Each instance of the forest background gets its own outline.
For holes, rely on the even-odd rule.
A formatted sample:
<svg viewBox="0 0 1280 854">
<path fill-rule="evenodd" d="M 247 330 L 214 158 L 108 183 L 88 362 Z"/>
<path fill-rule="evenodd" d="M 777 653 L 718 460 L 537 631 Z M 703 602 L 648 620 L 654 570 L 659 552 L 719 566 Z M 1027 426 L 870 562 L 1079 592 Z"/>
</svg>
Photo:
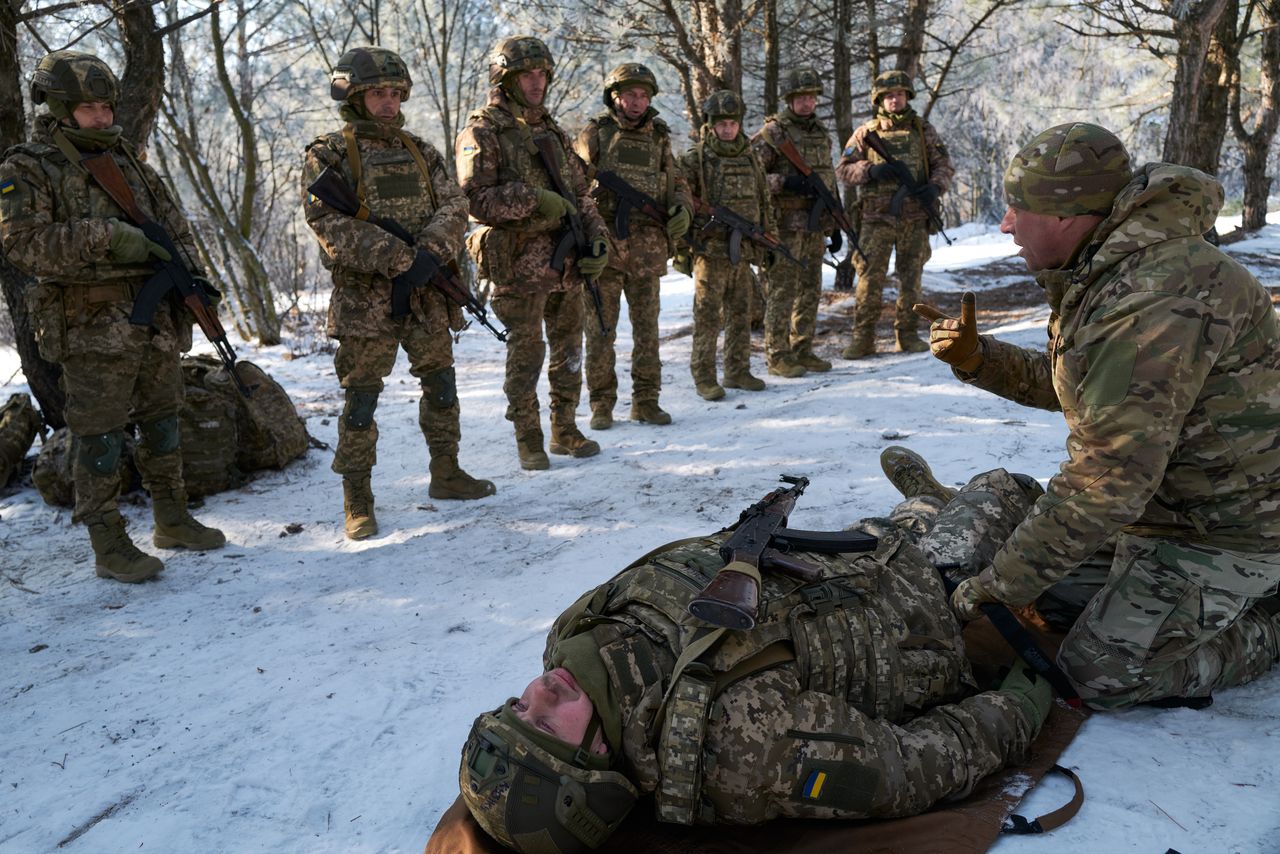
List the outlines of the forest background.
<svg viewBox="0 0 1280 854">
<path fill-rule="evenodd" d="M 547 41 L 557 60 L 548 106 L 571 134 L 601 109 L 601 81 L 621 61 L 643 61 L 655 71 L 662 89 L 655 103 L 674 129 L 677 150 L 687 143 L 706 94 L 721 87 L 740 90 L 748 104 L 747 133 L 780 107 L 779 78 L 791 65 L 814 65 L 826 81 L 818 112 L 840 143 L 870 114 L 869 83 L 882 69 L 906 69 L 917 81 L 916 109 L 938 127 L 957 165 L 958 179 L 944 202 L 948 222 L 996 222 L 1003 212 L 1001 177 L 1009 156 L 1034 133 L 1058 121 L 1083 120 L 1102 123 L 1119 133 L 1138 162 L 1161 158 L 1216 174 L 1227 188 L 1228 213 L 1242 212 L 1244 232 L 1262 227 L 1271 187 L 1271 148 L 1280 114 L 1280 3 L 1233 0 L 1056 3 L 1021 0 L 691 0 L 354 0 L 221 0 L 208 4 L 183 0 L 0 0 L 0 149 L 26 139 L 33 116 L 26 85 L 40 55 L 62 47 L 97 52 L 117 70 L 123 86 L 116 117 L 128 136 L 172 185 L 194 224 L 201 259 L 225 295 L 223 322 L 243 340 L 309 354 L 331 346 L 320 332 L 330 286 L 300 212 L 302 151 L 310 138 L 337 128 L 336 104 L 328 98 L 328 71 L 347 47 L 379 43 L 401 53 L 415 77 L 406 126 L 438 147 L 452 167 L 453 141 L 471 111 L 484 103 L 490 48 L 506 34 L 532 33 Z M 30 281 L 0 257 L 0 342 L 16 345 L 24 372 L 50 426 L 62 426 L 58 368 L 37 355 L 22 296 Z"/>
</svg>

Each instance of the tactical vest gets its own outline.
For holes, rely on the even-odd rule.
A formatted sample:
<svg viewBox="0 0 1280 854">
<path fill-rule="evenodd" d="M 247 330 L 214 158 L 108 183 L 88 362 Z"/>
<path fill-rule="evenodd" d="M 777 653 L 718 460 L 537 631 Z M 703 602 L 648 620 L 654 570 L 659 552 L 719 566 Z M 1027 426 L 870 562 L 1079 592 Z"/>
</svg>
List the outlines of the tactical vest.
<svg viewBox="0 0 1280 854">
<path fill-rule="evenodd" d="M 606 113 L 591 119 L 598 132 L 598 150 L 596 171 L 613 171 L 632 186 L 668 206 L 672 203 L 672 176 L 662 170 L 664 152 L 668 144 L 669 128 L 661 119 L 653 118 L 649 130 L 633 130 L 621 128 L 612 114 Z M 613 223 L 617 203 L 612 193 L 605 191 L 597 200 L 600 213 L 606 222 Z M 634 217 L 631 225 L 658 225 L 643 217 Z"/>
<path fill-rule="evenodd" d="M 498 170 L 498 183 L 503 184 L 519 182 L 532 187 L 555 191 L 553 183 L 544 166 L 535 141 L 549 135 L 555 144 L 556 163 L 565 187 L 574 188 L 573 175 L 567 164 L 570 148 L 564 134 L 548 114 L 540 124 L 531 126 L 500 107 L 489 105 L 471 114 L 469 121 L 483 119 L 493 126 L 501 154 Z M 535 215 L 495 226 L 499 229 L 526 233 L 561 229 L 561 221 L 540 218 Z"/>
<path fill-rule="evenodd" d="M 699 169 L 697 175 L 699 185 L 695 192 L 711 205 L 720 204 L 753 221 L 759 223 L 763 221 L 763 212 L 760 205 L 760 188 L 763 180 L 749 145 L 737 156 L 727 157 L 716 154 L 705 141 L 699 141 L 696 146 Z M 715 236 L 724 236 L 722 232 Z"/>
<path fill-rule="evenodd" d="M 922 118 L 914 114 L 905 122 L 893 122 L 888 130 L 884 129 L 879 118 L 874 118 L 863 126 L 868 130 L 875 130 L 892 156 L 909 167 L 917 183 L 927 180 L 929 176 Z M 881 181 L 874 181 L 862 188 L 860 197 L 865 209 L 888 211 L 891 199 L 900 185 L 896 177 Z M 872 164 L 886 162 L 877 153 L 868 147 L 866 151 L 867 158 Z"/>
<path fill-rule="evenodd" d="M 794 144 L 805 162 L 834 193 L 837 187 L 832 159 L 831 140 L 826 128 L 818 121 L 799 122 L 786 113 L 766 118 L 766 123 L 775 122 L 780 128 L 785 138 L 789 138 Z M 777 196 L 777 203 L 780 208 L 810 208 L 813 203 L 812 197 L 787 193 Z M 785 156 L 779 153 L 782 170 L 778 173 L 784 176 L 799 175 L 799 171 Z"/>
<path fill-rule="evenodd" d="M 428 165 L 416 140 L 406 133 L 386 144 L 368 143 L 362 148 L 352 125 L 348 124 L 341 133 L 342 145 L 338 150 L 345 152 L 344 168 L 352 185 L 356 187 L 358 195 L 373 214 L 395 220 L 411 233 L 416 233 L 428 224 L 438 207 Z M 332 134 L 329 138 L 331 147 L 337 142 Z"/>
</svg>

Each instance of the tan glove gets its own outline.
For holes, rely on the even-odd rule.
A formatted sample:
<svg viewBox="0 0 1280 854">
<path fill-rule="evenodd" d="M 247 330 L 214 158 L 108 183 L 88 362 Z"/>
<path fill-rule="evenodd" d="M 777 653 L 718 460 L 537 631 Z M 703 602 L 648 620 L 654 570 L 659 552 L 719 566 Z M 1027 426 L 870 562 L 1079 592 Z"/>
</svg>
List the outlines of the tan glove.
<svg viewBox="0 0 1280 854">
<path fill-rule="evenodd" d="M 953 611 L 962 622 L 969 622 L 984 616 L 979 606 L 985 603 L 997 603 L 1002 601 L 982 583 L 976 575 L 961 582 L 952 593 L 950 603 Z"/>
<path fill-rule="evenodd" d="M 972 373 L 980 368 L 984 360 L 976 324 L 976 298 L 973 292 L 965 292 L 962 297 L 961 316 L 958 320 L 945 314 L 932 305 L 920 303 L 912 306 L 916 314 L 930 321 L 930 348 L 935 357 L 961 371 Z"/>
</svg>

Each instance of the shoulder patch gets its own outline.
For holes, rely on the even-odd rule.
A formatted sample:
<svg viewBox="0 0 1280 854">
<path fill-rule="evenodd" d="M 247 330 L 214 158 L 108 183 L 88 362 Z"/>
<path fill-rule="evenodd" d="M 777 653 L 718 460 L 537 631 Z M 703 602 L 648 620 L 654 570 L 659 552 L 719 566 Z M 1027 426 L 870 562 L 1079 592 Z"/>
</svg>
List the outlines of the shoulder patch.
<svg viewBox="0 0 1280 854">
<path fill-rule="evenodd" d="M 855 152 L 855 148 L 851 145 L 845 147 L 842 152 L 842 157 L 851 157 Z"/>
</svg>

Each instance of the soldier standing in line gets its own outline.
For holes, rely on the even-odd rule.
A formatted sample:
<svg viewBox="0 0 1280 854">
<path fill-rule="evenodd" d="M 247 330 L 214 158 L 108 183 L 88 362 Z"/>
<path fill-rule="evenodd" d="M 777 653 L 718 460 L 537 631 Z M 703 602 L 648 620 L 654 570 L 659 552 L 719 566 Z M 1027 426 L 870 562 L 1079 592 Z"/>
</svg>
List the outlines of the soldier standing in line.
<svg viewBox="0 0 1280 854">
<path fill-rule="evenodd" d="M 176 300 L 163 299 L 149 326 L 130 323 L 134 300 L 160 261 L 178 261 L 199 277 L 194 242 L 181 209 L 155 171 L 141 162 L 114 120 L 120 87 L 110 68 L 93 54 L 59 50 L 40 60 L 31 85 L 32 102 L 49 108 L 36 118 L 33 141 L 10 148 L 0 166 L 0 245 L 9 261 L 38 279 L 27 298 L 42 357 L 61 365 L 66 398 L 65 418 L 76 448 L 73 470 L 75 505 L 73 520 L 88 526 L 98 576 L 133 583 L 153 577 L 165 567 L 161 561 L 134 546 L 117 506 L 120 483 L 118 469 L 128 424 L 136 424 L 141 437 L 135 459 L 153 503 L 155 547 L 213 550 L 226 544 L 223 533 L 197 522 L 187 511 L 178 418 L 184 392 L 179 354 L 192 346 L 192 316 Z M 183 257 L 177 259 L 124 219 L 126 212 L 81 165 L 81 157 L 109 153 L 140 211 L 163 227 Z"/>
<path fill-rule="evenodd" d="M 551 453 L 585 458 L 599 454 L 599 445 L 578 431 L 575 410 L 580 399 L 584 312 L 581 294 L 585 278 L 600 275 L 609 263 L 607 231 L 590 195 L 588 182 L 569 139 L 543 104 L 554 75 L 554 61 L 544 42 L 532 36 L 516 36 L 499 42 L 490 58 L 488 105 L 472 113 L 456 142 L 459 181 L 470 202 L 471 217 L 482 225 L 467 238 L 468 249 L 478 265 L 479 276 L 493 284 L 493 308 L 508 330 L 505 390 L 508 401 L 506 416 L 514 425 L 520 462 L 525 470 L 549 469 L 536 389 L 549 344 L 548 378 L 550 385 Z M 570 217 L 580 217 L 590 251 L 571 253 L 559 271 L 551 263 Z M 558 181 L 554 181 L 537 143 L 542 142 L 553 154 Z M 574 198 L 567 198 L 555 190 L 557 183 L 567 188 Z"/>
<path fill-rule="evenodd" d="M 694 318 L 691 371 L 698 395 L 709 401 L 722 400 L 728 387 L 760 392 L 766 383 L 750 373 L 749 262 L 768 267 L 775 259 L 746 240 L 737 263 L 729 257 L 729 232 L 717 226 L 707 227 L 707 217 L 697 214 L 693 225 L 704 245 L 694 252 L 691 263 L 686 252 L 676 268 L 695 277 Z M 729 90 L 717 90 L 703 104 L 703 120 L 698 141 L 680 157 L 680 164 L 691 191 L 709 205 L 722 205 L 773 232 L 771 205 L 762 169 L 740 127 L 746 108 L 739 94 Z M 722 324 L 725 331 L 723 386 L 716 382 L 716 343 Z"/>
<path fill-rule="evenodd" d="M 615 68 L 605 80 L 604 101 L 609 110 L 593 118 L 575 140 L 576 152 L 597 172 L 612 172 L 638 190 L 661 203 L 666 226 L 632 208 L 626 224 L 630 233 L 625 239 L 617 233 L 618 200 L 610 190 L 597 186 L 595 193 L 602 217 L 612 232 L 614 250 L 599 282 L 608 334 L 603 334 L 595 322 L 589 296 L 584 292 L 586 348 L 586 376 L 592 412 L 591 429 L 609 429 L 617 394 L 615 342 L 621 295 L 625 292 L 633 331 L 631 420 L 660 425 L 671 424 L 671 416 L 658 405 L 661 377 L 658 332 L 660 301 L 660 278 L 666 271 L 672 243 L 689 228 L 691 203 L 671 150 L 669 128 L 650 105 L 659 88 L 651 70 L 639 63 L 626 63 Z"/>
<path fill-rule="evenodd" d="M 408 357 L 411 374 L 420 381 L 419 423 L 430 453 L 430 496 L 439 499 L 476 499 L 496 493 L 493 482 L 473 478 L 459 467 L 460 411 L 456 389 L 451 330 L 462 328 L 461 310 L 430 285 L 425 272 L 431 264 L 443 265 L 460 251 L 466 220 L 467 202 L 433 145 L 405 131 L 401 104 L 409 98 L 413 81 L 399 55 L 382 47 L 358 47 L 344 53 L 331 74 L 331 98 L 342 103 L 338 113 L 346 122 L 342 130 L 319 137 L 308 146 L 303 173 L 304 189 L 326 168 L 337 170 L 374 215 L 396 221 L 414 237 L 413 247 L 373 224 L 336 212 L 312 197 L 305 201 L 306 219 L 322 247 L 322 263 L 333 272 L 334 287 L 328 314 L 328 334 L 339 341 L 334 365 L 346 397 L 332 469 L 343 477 L 345 536 L 358 540 L 378 533 L 370 475 L 376 462 L 377 424 L 374 415 L 380 393 L 402 347 Z M 393 279 L 411 286 L 409 313 L 396 317 L 390 309 Z"/>
<path fill-rule="evenodd" d="M 816 117 L 817 98 L 822 94 L 821 80 L 815 68 L 802 67 L 789 70 L 784 79 L 784 99 L 788 107 L 778 115 L 769 116 L 752 139 L 753 148 L 762 165 L 773 198 L 780 238 L 794 255 L 808 266 L 781 265 L 770 272 L 765 315 L 765 348 L 769 374 L 785 377 L 801 377 L 808 371 L 823 372 L 831 370 L 831 363 L 814 355 L 812 348 L 822 284 L 822 258 L 826 248 L 825 237 L 835 229 L 835 220 L 829 212 L 823 212 L 816 231 L 809 231 L 808 219 L 815 200 L 799 170 L 777 148 L 790 139 L 810 169 L 835 193 L 836 185 L 831 159 L 832 136 Z"/>
<path fill-rule="evenodd" d="M 856 305 L 851 341 L 842 354 L 847 359 L 860 359 L 876 353 L 875 331 L 882 307 L 882 296 L 890 255 L 895 251 L 898 294 L 894 324 L 896 348 L 899 352 L 924 352 L 929 346 L 918 337 L 918 318 L 911 309 L 919 300 L 923 267 L 931 255 L 929 213 L 949 186 L 955 171 L 946 148 L 934 127 L 913 110 L 908 102 L 915 94 L 911 78 L 903 71 L 886 71 L 875 78 L 871 96 L 877 115 L 855 131 L 846 144 L 836 172 L 848 193 L 859 187 L 862 255 L 856 259 L 857 278 Z M 865 137 L 874 130 L 896 163 L 890 163 L 869 147 Z"/>
</svg>

